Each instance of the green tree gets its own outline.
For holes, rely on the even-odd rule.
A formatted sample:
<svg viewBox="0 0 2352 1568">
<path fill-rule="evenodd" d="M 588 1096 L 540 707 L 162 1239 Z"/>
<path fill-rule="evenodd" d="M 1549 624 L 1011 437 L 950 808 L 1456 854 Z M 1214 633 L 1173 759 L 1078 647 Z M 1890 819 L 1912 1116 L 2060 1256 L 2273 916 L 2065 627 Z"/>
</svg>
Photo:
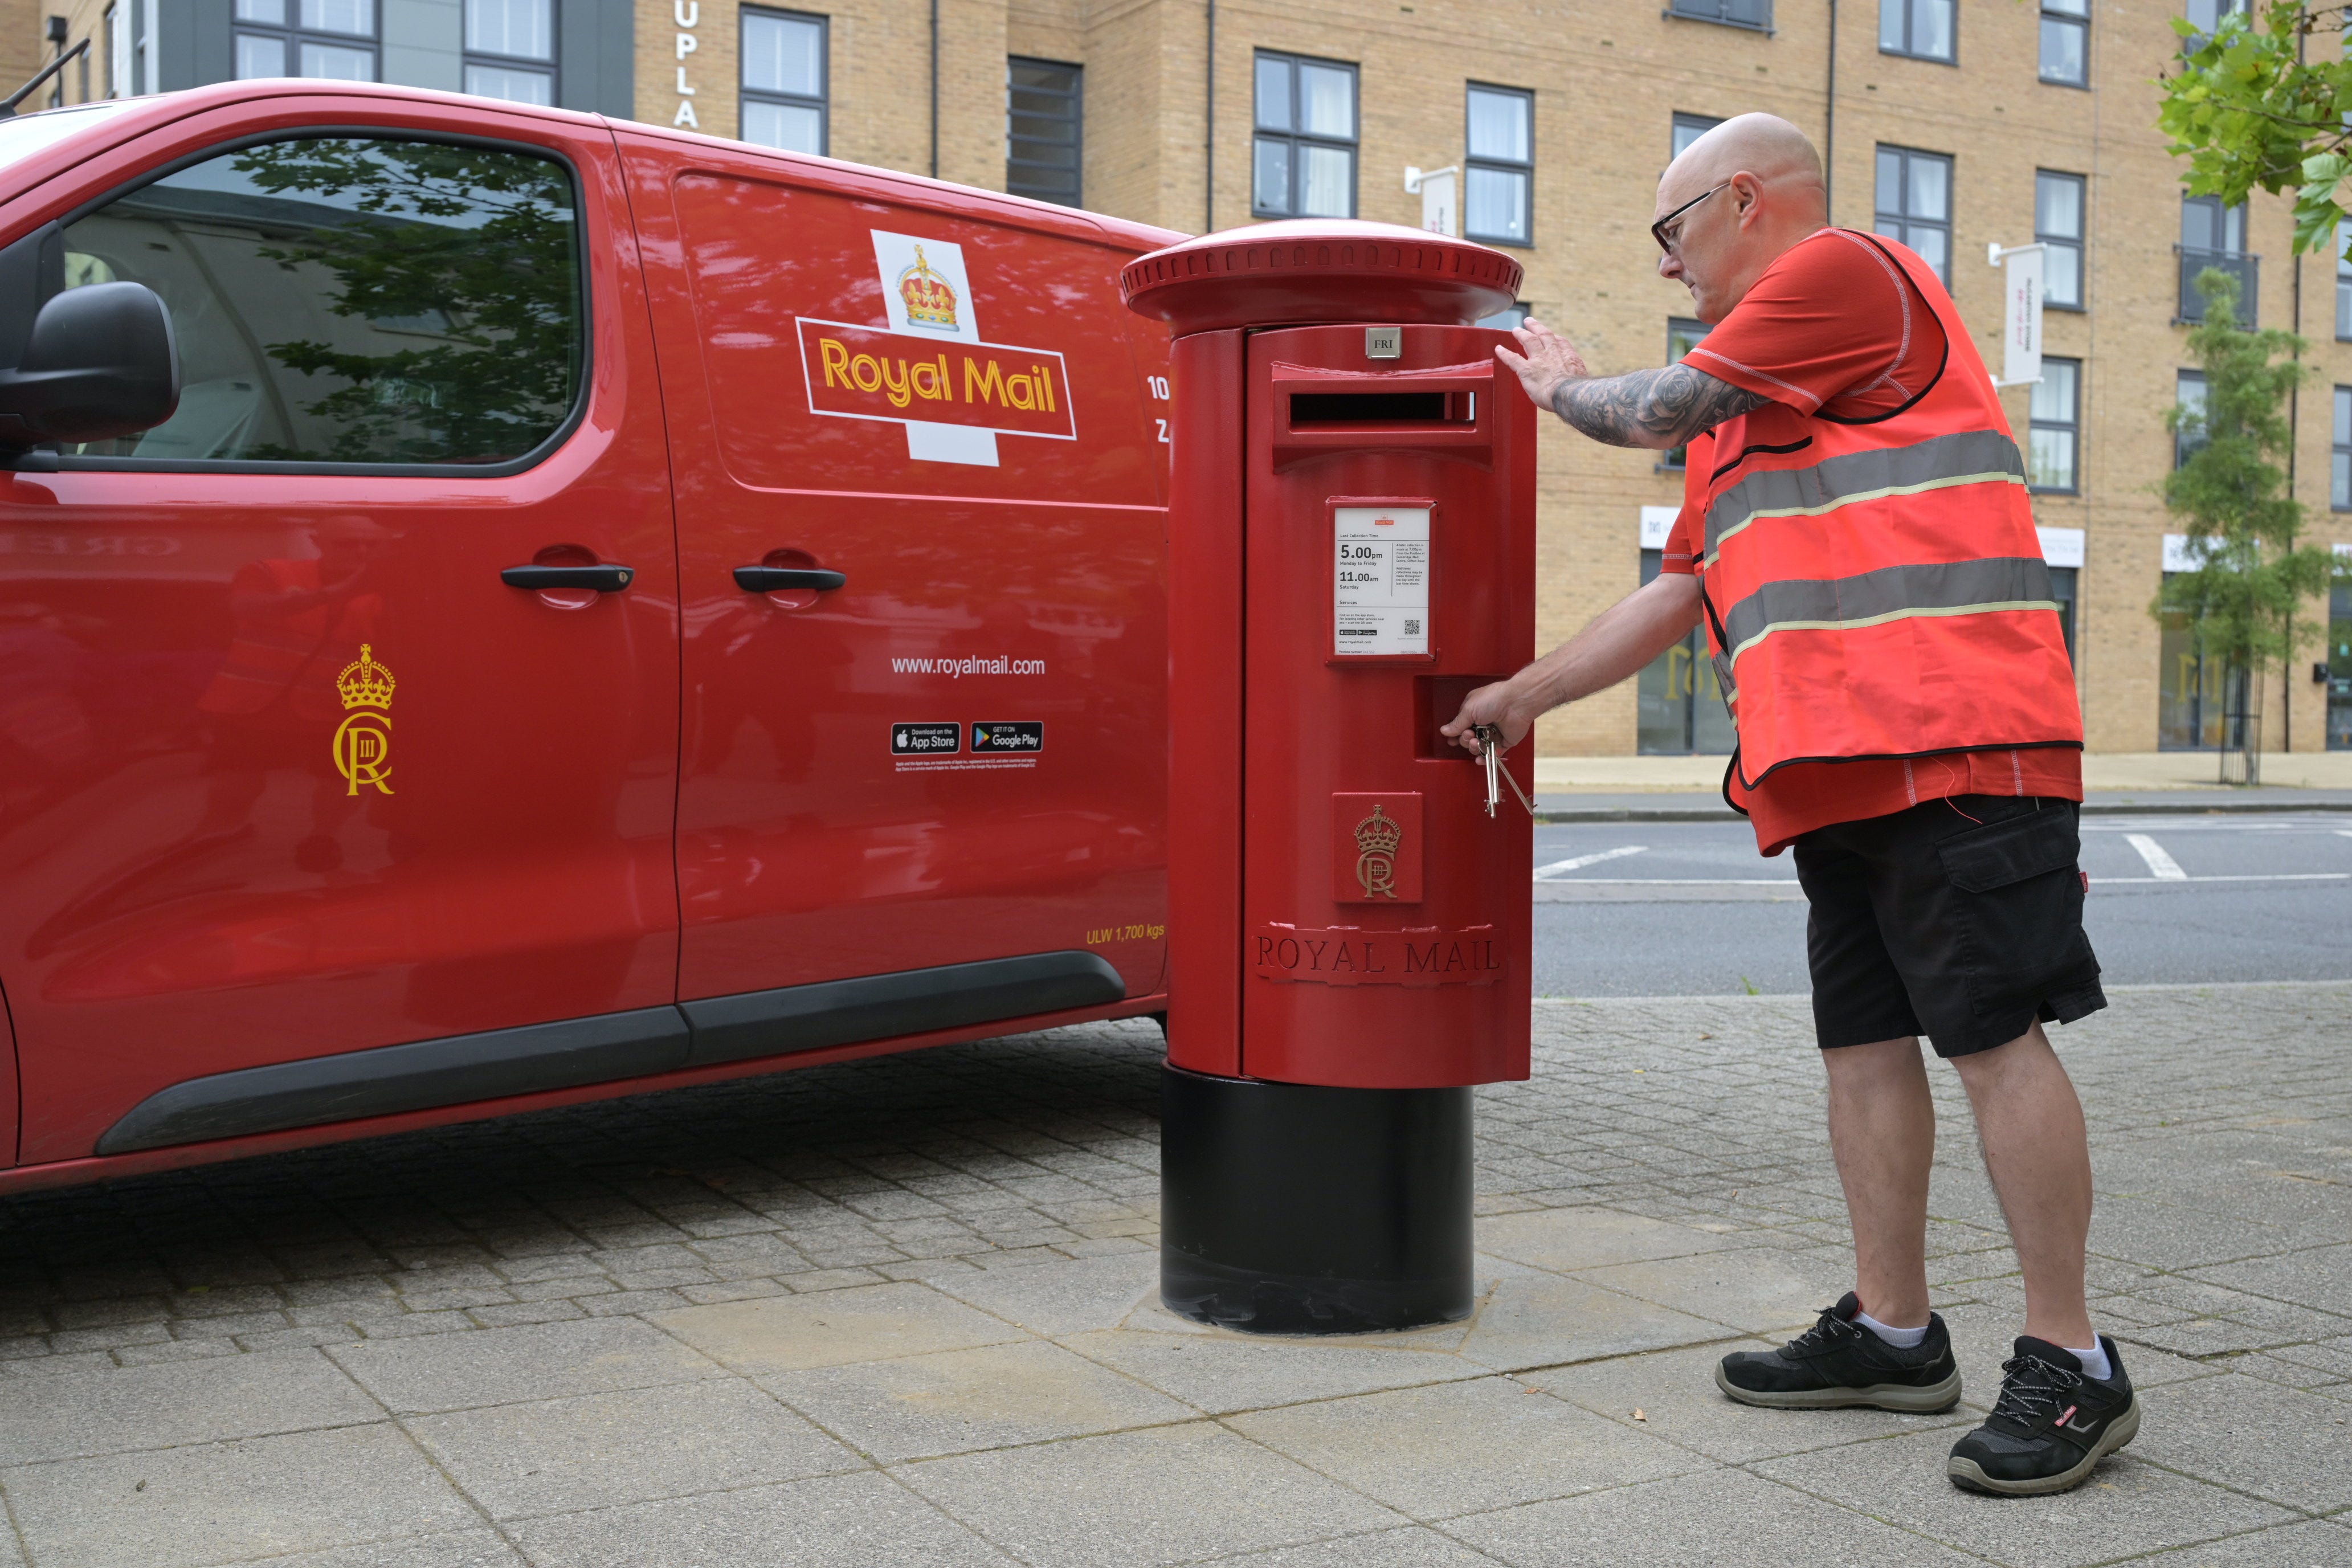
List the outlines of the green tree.
<svg viewBox="0 0 2352 1568">
<path fill-rule="evenodd" d="M 2335 249 L 2338 222 L 2346 216 L 2338 197 L 2352 167 L 2352 63 L 2335 44 L 2352 23 L 2352 5 L 2311 5 L 2300 0 L 2271 0 L 2257 19 L 2242 12 L 2222 19 L 2210 35 L 2200 36 L 2184 18 L 2172 19 L 2185 41 L 2179 70 L 2160 79 L 2159 129 L 2172 138 L 2170 151 L 2189 162 L 2188 190 L 2234 204 L 2256 189 L 2278 195 L 2294 191 L 2295 249 L 2309 252 Z M 2322 58 L 2306 58 L 2315 36 L 2323 40 Z"/>
<path fill-rule="evenodd" d="M 370 353 L 300 340 L 267 345 L 270 356 L 295 370 L 344 382 L 309 407 L 341 425 L 333 448 L 321 454 L 262 447 L 251 456 L 386 462 L 497 462 L 521 455 L 559 427 L 571 408 L 583 364 L 570 174 L 553 159 L 463 144 L 372 140 L 308 139 L 266 144 L 239 156 L 236 167 L 273 196 L 322 198 L 356 215 L 262 252 L 289 270 L 315 263 L 338 279 L 334 313 L 364 321 L 421 321 L 445 324 L 430 346 Z"/>
<path fill-rule="evenodd" d="M 2283 405 L 2307 374 L 2298 358 L 2304 341 L 2279 329 L 2249 331 L 2235 324 L 2240 289 L 2234 276 L 2209 268 L 2195 281 L 2206 302 L 2204 321 L 2188 334 L 2188 352 L 2207 377 L 2203 406 L 2176 406 L 2167 419 L 2189 457 L 2166 479 L 2162 499 L 2189 538 L 2195 569 L 2168 575 L 2149 613 L 2186 615 L 2205 657 L 2246 672 L 2255 713 L 2265 671 L 2287 664 L 2322 628 L 2305 610 L 2329 579 L 2333 563 L 2329 551 L 2297 544 L 2303 508 L 2289 491 L 2285 464 L 2294 436 Z"/>
</svg>

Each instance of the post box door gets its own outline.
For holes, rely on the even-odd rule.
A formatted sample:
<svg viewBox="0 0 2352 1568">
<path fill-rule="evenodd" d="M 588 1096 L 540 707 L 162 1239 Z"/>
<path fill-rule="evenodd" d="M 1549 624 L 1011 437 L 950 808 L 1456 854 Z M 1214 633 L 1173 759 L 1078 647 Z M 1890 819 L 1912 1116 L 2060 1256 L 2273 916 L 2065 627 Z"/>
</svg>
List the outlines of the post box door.
<svg viewBox="0 0 2352 1568">
<path fill-rule="evenodd" d="M 674 996 L 675 903 L 669 850 L 677 730 L 673 542 L 651 338 L 610 137 L 500 108 L 334 95 L 194 113 L 53 181 L 36 199 L 71 216 L 62 233 L 67 283 L 121 279 L 154 287 L 173 311 L 186 383 L 177 414 L 157 429 L 0 479 L 0 955 L 22 1061 L 26 1163 L 81 1156 L 133 1104 L 184 1079 L 385 1045 L 664 1005 Z M 542 595 L 501 580 L 547 552 L 632 569 L 625 591 Z"/>
<path fill-rule="evenodd" d="M 1533 409 L 1516 386 L 1497 378 L 1492 330 L 1410 325 L 1373 331 L 1402 336 L 1396 358 L 1370 358 L 1364 326 L 1300 328 L 1253 333 L 1247 347 L 1244 691 L 1246 804 L 1243 842 L 1242 1069 L 1251 1077 L 1349 1087 L 1423 1088 L 1525 1078 L 1528 1064 L 1531 821 L 1508 793 L 1494 816 L 1485 813 L 1485 770 L 1435 733 L 1472 687 L 1509 675 L 1533 658 Z M 1510 755 L 1517 778 L 1529 782 L 1530 744 Z"/>
<path fill-rule="evenodd" d="M 1123 252 L 1005 224 L 976 199 L 940 212 L 898 205 L 905 187 L 832 168 L 625 132 L 641 216 L 664 235 L 652 279 L 670 416 L 687 625 L 679 855 L 682 999 L 730 997 L 853 977 L 1051 954 L 1099 954 L 1129 995 L 1157 987 L 1164 942 L 1165 668 L 1161 458 L 1111 279 Z M 826 586 L 762 589 L 759 569 L 827 572 Z"/>
</svg>

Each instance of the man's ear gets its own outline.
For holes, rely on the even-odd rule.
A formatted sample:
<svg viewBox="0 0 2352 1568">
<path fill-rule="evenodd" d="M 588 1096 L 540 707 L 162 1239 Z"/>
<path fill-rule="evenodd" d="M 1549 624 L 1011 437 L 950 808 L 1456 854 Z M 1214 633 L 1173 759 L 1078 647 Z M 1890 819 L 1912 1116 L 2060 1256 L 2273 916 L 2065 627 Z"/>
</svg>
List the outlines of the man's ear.
<svg viewBox="0 0 2352 1568">
<path fill-rule="evenodd" d="M 1761 214 L 1760 200 L 1762 183 L 1752 174 L 1743 171 L 1731 176 L 1729 194 L 1734 197 L 1739 226 L 1745 228 L 1759 219 Z"/>
</svg>

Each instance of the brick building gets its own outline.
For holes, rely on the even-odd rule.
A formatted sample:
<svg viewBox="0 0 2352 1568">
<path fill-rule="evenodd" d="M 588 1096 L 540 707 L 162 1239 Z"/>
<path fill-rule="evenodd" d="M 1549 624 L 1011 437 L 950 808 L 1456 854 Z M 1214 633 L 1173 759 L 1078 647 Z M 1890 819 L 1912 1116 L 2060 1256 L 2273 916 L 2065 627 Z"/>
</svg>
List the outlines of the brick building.
<svg viewBox="0 0 2352 1568">
<path fill-rule="evenodd" d="M 1523 260 L 1525 305 L 1574 338 L 1602 373 L 1659 363 L 1699 335 L 1684 290 L 1655 277 L 1647 222 L 1654 177 L 1678 145 L 1722 116 L 1768 109 L 1807 129 L 1829 156 L 1833 221 L 1898 236 L 1937 259 L 1991 359 L 2001 275 L 1985 261 L 1987 243 L 2050 245 L 2045 381 L 2004 395 L 2036 482 L 2036 510 L 2069 610 L 2092 749 L 2122 752 L 2219 744 L 2242 700 L 2186 629 L 2149 616 L 2165 569 L 2182 563 L 2156 489 L 2176 458 L 2164 411 L 2197 390 L 2185 367 L 2182 317 L 2201 308 L 2182 281 L 2209 261 L 2238 271 L 2261 321 L 2308 336 L 2315 375 L 2297 401 L 2295 483 L 2317 537 L 2352 553 L 2352 279 L 2324 258 L 2292 258 L 2284 204 L 2261 197 L 2239 213 L 2182 197 L 2147 86 L 2177 49 L 2173 9 L 2203 25 L 2242 0 L 2041 0 L 1967 7 L 1944 0 L 807 0 L 796 7 L 714 0 L 47 0 L 26 58 L 47 58 L 50 12 L 95 47 L 87 81 L 68 72 L 65 100 L 271 73 L 354 76 L 558 103 L 1015 191 L 1194 232 L 1293 213 L 1418 222 L 1404 168 L 1465 165 L 1464 226 Z M 1555 642 L 1644 577 L 1680 489 L 1680 472 L 1651 454 L 1604 449 L 1551 427 L 1542 459 L 1541 636 Z M 1547 721 L 1540 747 L 1552 754 L 1724 750 L 1728 737 L 1703 662 L 1675 649 L 1636 682 Z M 2352 747 L 2352 592 L 2337 591 L 2331 635 L 2261 695 L 2263 744 Z M 2334 681 L 2315 680 L 2312 661 L 2334 653 Z"/>
</svg>

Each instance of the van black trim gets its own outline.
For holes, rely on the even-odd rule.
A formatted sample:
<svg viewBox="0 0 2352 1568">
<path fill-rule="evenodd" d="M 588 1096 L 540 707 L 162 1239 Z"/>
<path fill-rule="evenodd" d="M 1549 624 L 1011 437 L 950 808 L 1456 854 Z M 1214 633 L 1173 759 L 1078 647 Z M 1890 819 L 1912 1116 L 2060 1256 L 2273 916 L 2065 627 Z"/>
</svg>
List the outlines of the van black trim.
<svg viewBox="0 0 2352 1568">
<path fill-rule="evenodd" d="M 512 477 L 538 466 L 562 447 L 584 422 L 594 386 L 593 343 L 596 318 L 590 256 L 585 184 L 576 163 L 557 146 L 523 140 L 443 132 L 394 125 L 336 124 L 279 128 L 218 142 L 169 161 L 112 188 L 53 220 L 57 226 L 67 227 L 128 195 L 194 165 L 250 147 L 293 141 L 350 137 L 435 143 L 530 153 L 558 163 L 570 175 L 575 213 L 577 284 L 582 311 L 578 389 L 570 413 L 544 440 L 520 457 L 497 464 L 406 464 L 231 459 L 214 460 L 66 456 L 39 447 L 13 465 L 21 471 L 105 472 L 495 479 Z"/>
<path fill-rule="evenodd" d="M 184 1081 L 150 1095 L 100 1138 L 94 1152 L 103 1155 L 434 1108 L 663 1072 L 685 1065 L 689 1045 L 688 1026 L 672 1005 L 516 1028 L 465 1035 L 234 1070 Z"/>
<path fill-rule="evenodd" d="M 1126 988 L 1116 969 L 1097 952 L 1071 950 L 846 979 L 685 1002 L 679 1006 L 694 1032 L 688 1065 L 699 1066 L 948 1029 L 1030 1016 L 1114 1004 L 1126 998 Z"/>
<path fill-rule="evenodd" d="M 1128 994 L 1117 970 L 1094 952 L 1070 950 L 830 981 L 253 1067 L 185 1080 L 149 1095 L 100 1136 L 94 1152 L 105 1155 L 381 1116 L 660 1074 L 686 1068 L 802 1052 L 1114 1004 Z"/>
</svg>

